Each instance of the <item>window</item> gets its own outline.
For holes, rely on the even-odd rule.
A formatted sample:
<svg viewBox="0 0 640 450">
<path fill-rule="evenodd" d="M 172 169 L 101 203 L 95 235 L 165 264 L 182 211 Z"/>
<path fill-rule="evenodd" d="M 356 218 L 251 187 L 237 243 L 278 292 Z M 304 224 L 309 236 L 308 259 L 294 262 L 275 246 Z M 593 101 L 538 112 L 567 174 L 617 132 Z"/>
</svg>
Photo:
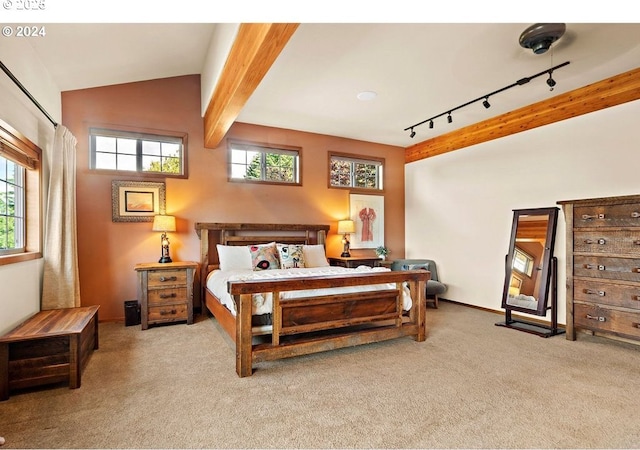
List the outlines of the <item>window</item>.
<svg viewBox="0 0 640 450">
<path fill-rule="evenodd" d="M 300 185 L 300 149 L 266 146 L 257 144 L 229 141 L 229 179 L 233 181 L 239 181 L 286 184 Z"/>
<path fill-rule="evenodd" d="M 41 151 L 38 147 L 7 124 L 0 120 L 0 265 L 34 259 L 41 257 L 40 249 L 41 243 L 40 216 L 41 212 L 40 197 L 40 171 Z"/>
<path fill-rule="evenodd" d="M 516 247 L 513 259 L 513 268 L 523 274 L 530 276 L 532 275 L 534 261 L 533 257 L 532 257 Z"/>
<path fill-rule="evenodd" d="M 95 128 L 90 128 L 91 168 L 96 169 L 135 172 L 168 176 L 186 177 L 185 149 L 186 145 L 186 135 L 170 136 Z"/>
<path fill-rule="evenodd" d="M 383 175 L 384 159 L 364 158 L 353 155 L 329 153 L 329 186 L 337 188 L 345 188 L 371 190 L 383 190 Z"/>
</svg>

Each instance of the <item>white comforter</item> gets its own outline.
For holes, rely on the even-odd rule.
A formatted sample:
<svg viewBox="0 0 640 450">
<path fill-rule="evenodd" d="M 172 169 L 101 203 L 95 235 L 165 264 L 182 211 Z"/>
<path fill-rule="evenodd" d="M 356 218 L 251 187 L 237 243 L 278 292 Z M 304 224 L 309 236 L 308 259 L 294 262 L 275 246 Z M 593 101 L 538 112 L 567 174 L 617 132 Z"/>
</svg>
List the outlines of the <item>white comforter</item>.
<svg viewBox="0 0 640 450">
<path fill-rule="evenodd" d="M 372 272 L 388 271 L 388 268 L 372 268 L 364 265 L 354 269 L 340 267 L 328 266 L 327 267 L 311 268 L 277 269 L 260 271 L 244 270 L 236 270 L 226 271 L 214 270 L 208 276 L 206 282 L 207 287 L 234 315 L 236 314 L 234 302 L 227 291 L 227 282 L 238 280 L 268 280 L 299 277 Z M 383 289 L 396 288 L 394 283 L 346 287 L 281 292 L 282 299 L 341 293 L 347 293 L 369 291 Z M 271 293 L 264 294 L 253 294 L 253 315 L 272 313 Z M 409 310 L 412 304 L 408 288 L 404 287 L 403 308 Z"/>
</svg>

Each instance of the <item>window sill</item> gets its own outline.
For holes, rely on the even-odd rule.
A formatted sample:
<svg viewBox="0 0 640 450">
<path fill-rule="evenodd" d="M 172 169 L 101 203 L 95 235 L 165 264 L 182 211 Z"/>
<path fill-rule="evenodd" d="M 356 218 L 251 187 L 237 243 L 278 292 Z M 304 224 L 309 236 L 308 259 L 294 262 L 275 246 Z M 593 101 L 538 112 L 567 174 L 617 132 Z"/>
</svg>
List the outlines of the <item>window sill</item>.
<svg viewBox="0 0 640 450">
<path fill-rule="evenodd" d="M 38 259 L 42 258 L 42 253 L 38 252 L 26 252 L 24 253 L 12 254 L 8 255 L 0 256 L 0 266 Z"/>
</svg>

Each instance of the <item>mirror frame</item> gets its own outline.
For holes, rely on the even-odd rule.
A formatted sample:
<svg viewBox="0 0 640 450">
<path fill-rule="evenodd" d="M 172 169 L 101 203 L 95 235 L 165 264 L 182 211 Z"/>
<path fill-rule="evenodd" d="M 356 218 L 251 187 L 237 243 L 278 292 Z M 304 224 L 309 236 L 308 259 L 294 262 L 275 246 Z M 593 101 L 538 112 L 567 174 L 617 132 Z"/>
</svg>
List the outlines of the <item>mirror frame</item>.
<svg viewBox="0 0 640 450">
<path fill-rule="evenodd" d="M 548 297 L 551 278 L 551 267 L 555 243 L 555 238 L 559 208 L 555 207 L 544 208 L 524 209 L 513 210 L 513 218 L 509 249 L 505 262 L 505 279 L 502 300 L 502 308 L 509 310 L 542 316 L 546 316 L 548 307 Z M 516 238 L 518 230 L 519 218 L 525 216 L 547 216 L 548 220 L 544 250 L 539 271 L 540 281 L 538 287 L 538 292 L 534 296 L 538 299 L 537 309 L 530 309 L 525 307 L 508 304 L 507 302 L 512 272 L 512 262 L 514 257 L 516 244 Z"/>
</svg>

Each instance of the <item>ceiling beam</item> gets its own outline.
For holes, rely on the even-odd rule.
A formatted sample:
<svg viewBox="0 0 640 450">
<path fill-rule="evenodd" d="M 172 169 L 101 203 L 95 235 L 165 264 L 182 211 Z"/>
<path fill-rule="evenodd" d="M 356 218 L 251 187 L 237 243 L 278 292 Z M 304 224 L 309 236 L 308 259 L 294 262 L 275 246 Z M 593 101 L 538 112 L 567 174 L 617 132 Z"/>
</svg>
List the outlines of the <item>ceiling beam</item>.
<svg viewBox="0 0 640 450">
<path fill-rule="evenodd" d="M 501 115 L 430 139 L 405 148 L 405 163 L 413 162 L 528 130 L 635 100 L 640 99 L 640 67 L 604 80 Z"/>
<path fill-rule="evenodd" d="M 237 36 L 231 49 L 204 116 L 204 143 L 206 148 L 215 148 L 220 143 L 250 97 L 300 24 L 277 23 L 242 23 L 239 28 Z"/>
</svg>

